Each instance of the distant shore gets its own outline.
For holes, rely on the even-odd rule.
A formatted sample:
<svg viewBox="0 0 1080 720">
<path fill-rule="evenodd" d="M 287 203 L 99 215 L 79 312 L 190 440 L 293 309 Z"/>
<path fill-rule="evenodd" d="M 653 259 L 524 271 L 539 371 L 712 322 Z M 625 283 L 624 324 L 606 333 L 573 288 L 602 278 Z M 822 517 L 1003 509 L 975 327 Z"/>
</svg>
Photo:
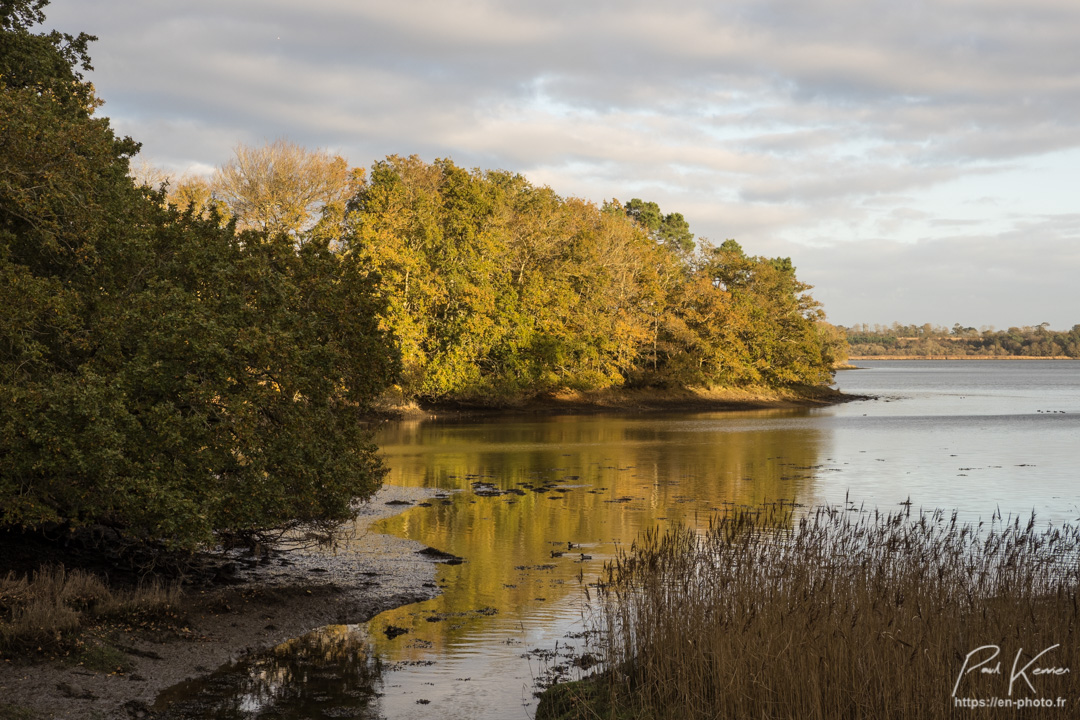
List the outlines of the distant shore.
<svg viewBox="0 0 1080 720">
<path fill-rule="evenodd" d="M 898 355 L 852 356 L 847 359 L 851 361 L 882 360 L 1003 360 L 1014 361 L 1067 360 L 1079 360 L 1068 356 L 993 356 L 971 355 L 946 355 Z"/>
</svg>

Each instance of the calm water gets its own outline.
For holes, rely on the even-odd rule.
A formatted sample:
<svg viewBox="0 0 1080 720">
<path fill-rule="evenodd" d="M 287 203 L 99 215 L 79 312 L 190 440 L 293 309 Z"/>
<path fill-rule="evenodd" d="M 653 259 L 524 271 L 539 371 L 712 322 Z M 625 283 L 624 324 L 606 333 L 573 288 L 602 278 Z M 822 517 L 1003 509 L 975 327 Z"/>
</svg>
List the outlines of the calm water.
<svg viewBox="0 0 1080 720">
<path fill-rule="evenodd" d="M 535 708 L 534 678 L 566 658 L 566 648 L 581 644 L 583 589 L 619 545 L 628 546 L 643 528 L 673 522 L 703 524 L 719 507 L 781 499 L 807 504 L 851 502 L 889 510 L 910 499 L 914 507 L 958 509 L 967 518 L 988 517 L 997 510 L 1057 522 L 1080 519 L 1080 363 L 1063 361 L 893 362 L 859 362 L 865 369 L 838 374 L 838 387 L 850 393 L 877 395 L 878 399 L 818 409 L 711 414 L 521 418 L 464 423 L 418 422 L 387 425 L 379 438 L 394 484 L 443 489 L 450 496 L 383 522 L 381 529 L 464 557 L 466 563 L 439 568 L 442 597 L 379 615 L 365 627 L 336 626 L 294 643 L 295 647 L 337 647 L 320 669 L 313 652 L 285 649 L 254 658 L 230 670 L 243 686 L 214 710 L 217 717 L 529 718 Z M 373 697 L 354 686 L 359 674 L 382 694 Z M 409 631 L 390 639 L 385 631 L 390 625 Z M 530 650 L 554 651 L 545 662 Z"/>
</svg>

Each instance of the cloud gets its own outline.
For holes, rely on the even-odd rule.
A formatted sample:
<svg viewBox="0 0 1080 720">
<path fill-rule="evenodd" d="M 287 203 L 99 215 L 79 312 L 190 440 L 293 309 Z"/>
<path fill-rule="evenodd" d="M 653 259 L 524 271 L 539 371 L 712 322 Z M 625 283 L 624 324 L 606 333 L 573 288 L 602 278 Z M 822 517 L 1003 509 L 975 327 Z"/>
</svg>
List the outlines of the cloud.
<svg viewBox="0 0 1080 720">
<path fill-rule="evenodd" d="M 884 240 L 841 244 L 828 247 L 800 249 L 799 276 L 816 286 L 814 296 L 824 303 L 832 321 L 840 324 L 910 322 L 951 326 L 954 322 L 976 327 L 991 325 L 1001 328 L 1049 322 L 1054 329 L 1068 329 L 1080 322 L 1075 313 L 1078 298 L 1073 279 L 1080 273 L 1080 213 L 1019 220 L 1010 230 L 994 235 L 951 235 L 907 243 Z"/>
<path fill-rule="evenodd" d="M 1070 0 L 913 0 L 904 4 L 842 0 L 673 0 L 663 6 L 643 1 L 407 0 L 391 3 L 368 0 L 249 0 L 177 3 L 56 0 L 47 8 L 50 26 L 96 34 L 93 78 L 118 129 L 143 141 L 145 157 L 174 169 L 220 165 L 237 142 L 256 143 L 281 137 L 343 153 L 360 166 L 391 153 L 452 158 L 461 165 L 515 170 L 564 194 L 594 199 L 645 197 L 686 215 L 699 236 L 737 237 L 756 253 L 789 246 L 795 258 L 835 244 L 839 271 L 827 274 L 840 308 L 867 309 L 857 264 L 891 252 L 898 258 L 944 258 L 942 248 L 978 245 L 1003 254 L 1009 246 L 993 240 L 1063 215 L 1062 201 L 1029 180 L 1044 158 L 1077 152 L 1080 142 L 1080 5 Z M 1052 257 L 1070 257 L 1070 235 L 1055 226 L 1040 247 Z M 943 295 L 936 307 L 960 306 L 972 293 Z M 1057 169 L 1054 181 L 1077 184 L 1079 171 Z M 1015 299 L 1018 306 L 1038 307 L 1035 297 Z"/>
</svg>

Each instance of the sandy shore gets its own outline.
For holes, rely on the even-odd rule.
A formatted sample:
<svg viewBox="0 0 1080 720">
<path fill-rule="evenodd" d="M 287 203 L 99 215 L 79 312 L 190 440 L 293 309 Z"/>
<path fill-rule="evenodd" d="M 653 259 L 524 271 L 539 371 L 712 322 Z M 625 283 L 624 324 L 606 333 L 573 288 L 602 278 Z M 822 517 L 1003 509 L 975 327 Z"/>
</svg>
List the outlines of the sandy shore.
<svg viewBox="0 0 1080 720">
<path fill-rule="evenodd" d="M 418 543 L 369 531 L 371 523 L 394 514 L 431 495 L 425 490 L 385 487 L 363 508 L 347 549 L 338 551 L 298 550 L 275 556 L 256 566 L 238 568 L 235 585 L 187 592 L 187 625 L 178 633 L 124 633 L 111 639 L 128 654 L 133 669 L 122 674 L 93 673 L 79 666 L 55 662 L 22 665 L 10 660 L 0 664 L 0 718 L 70 719 L 97 718 L 104 719 L 150 717 L 148 709 L 161 691 L 182 681 L 205 674 L 248 653 L 270 647 L 327 624 L 361 623 L 388 609 L 434 597 L 440 591 L 435 582 L 436 561 L 416 552 L 425 548 Z"/>
</svg>

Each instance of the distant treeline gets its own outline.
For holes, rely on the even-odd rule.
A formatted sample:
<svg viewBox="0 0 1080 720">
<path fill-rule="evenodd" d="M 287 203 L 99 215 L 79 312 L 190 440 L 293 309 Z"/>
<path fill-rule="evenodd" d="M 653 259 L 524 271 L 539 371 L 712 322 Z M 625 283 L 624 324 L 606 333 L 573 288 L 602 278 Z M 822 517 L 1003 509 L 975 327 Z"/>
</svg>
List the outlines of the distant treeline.
<svg viewBox="0 0 1080 720">
<path fill-rule="evenodd" d="M 930 325 L 904 325 L 895 322 L 889 326 L 860 324 L 842 328 L 849 344 L 849 352 L 852 357 L 887 356 L 1058 357 L 1080 358 L 1080 325 L 1075 325 L 1068 331 L 1050 331 L 1045 323 L 1035 326 L 1011 327 L 1007 330 L 996 330 L 992 328 L 977 329 L 956 324 L 951 328 Z"/>
</svg>

